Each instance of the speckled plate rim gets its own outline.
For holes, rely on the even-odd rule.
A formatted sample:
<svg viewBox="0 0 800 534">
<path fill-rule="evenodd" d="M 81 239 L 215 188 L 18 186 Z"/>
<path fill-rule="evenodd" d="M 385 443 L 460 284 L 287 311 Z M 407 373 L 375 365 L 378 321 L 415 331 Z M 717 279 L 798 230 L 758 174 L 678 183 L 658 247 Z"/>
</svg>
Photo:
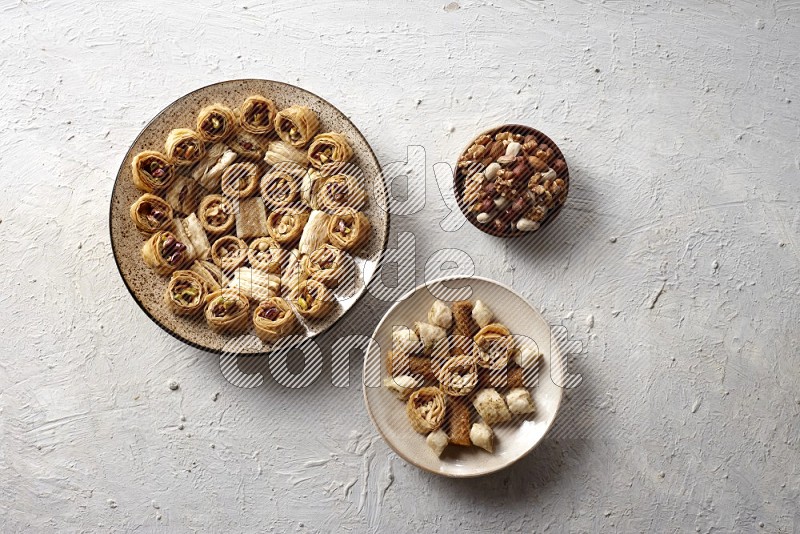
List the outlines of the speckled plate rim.
<svg viewBox="0 0 800 534">
<path fill-rule="evenodd" d="M 369 358 L 369 347 L 365 353 L 362 374 L 362 396 L 371 422 L 385 443 L 397 454 L 406 461 L 418 468 L 431 473 L 448 478 L 462 479 L 477 478 L 501 471 L 511 466 L 530 454 L 545 438 L 558 416 L 563 398 L 564 388 L 557 386 L 558 394 L 552 417 L 546 426 L 540 438 L 521 454 L 512 460 L 495 468 L 466 473 L 452 473 L 433 470 L 422 465 L 406 454 L 397 449 L 387 437 L 376 420 L 367 397 L 367 377 Z M 512 293 L 522 300 L 544 323 L 548 324 L 539 311 L 529 301 L 508 285 L 486 277 L 476 276 L 453 275 L 436 279 L 419 284 L 413 289 L 402 295 L 385 313 L 373 332 L 372 339 L 376 339 L 381 328 L 392 312 L 418 291 L 438 283 L 453 281 L 478 280 L 493 284 Z M 551 343 L 551 361 L 557 357 L 563 363 L 564 355 L 560 353 L 560 348 L 556 350 L 556 345 Z M 557 351 L 557 356 L 553 353 Z"/>
<path fill-rule="evenodd" d="M 111 188 L 109 199 L 113 199 L 114 194 L 128 159 L 128 154 L 157 118 L 179 102 L 195 94 L 217 86 L 238 83 L 264 82 L 281 85 L 307 93 L 335 109 L 344 116 L 353 128 L 364 140 L 370 154 L 376 163 L 380 177 L 384 185 L 384 190 L 388 193 L 380 162 L 366 138 L 360 130 L 341 110 L 326 99 L 312 92 L 298 86 L 280 81 L 257 78 L 227 79 L 200 87 L 181 96 L 165 106 L 146 123 L 130 144 L 125 152 Z M 232 355 L 247 357 L 259 357 L 268 355 L 273 351 L 267 351 L 255 353 L 237 353 L 233 351 L 212 348 L 193 342 L 167 327 L 149 312 L 128 283 L 119 262 L 117 249 L 113 236 L 114 229 L 113 206 L 113 201 L 109 200 L 109 237 L 111 244 L 112 253 L 117 270 L 127 290 L 139 307 L 149 319 L 174 338 L 190 346 L 210 353 Z M 386 209 L 386 230 L 379 257 L 376 262 L 375 267 L 369 279 L 364 281 L 364 285 L 358 293 L 352 297 L 352 303 L 345 312 L 324 330 L 304 336 L 302 340 L 295 344 L 281 347 L 281 350 L 289 350 L 299 344 L 326 332 L 335 327 L 360 300 L 364 296 L 369 284 L 382 265 L 391 227 L 391 215 L 390 210 Z"/>
</svg>

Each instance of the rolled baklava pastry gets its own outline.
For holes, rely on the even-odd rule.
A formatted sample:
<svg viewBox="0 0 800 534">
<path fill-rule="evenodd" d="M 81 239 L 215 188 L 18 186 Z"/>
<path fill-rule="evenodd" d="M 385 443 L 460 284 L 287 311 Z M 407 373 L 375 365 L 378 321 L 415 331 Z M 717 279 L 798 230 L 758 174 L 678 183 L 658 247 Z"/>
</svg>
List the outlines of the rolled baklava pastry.
<svg viewBox="0 0 800 534">
<path fill-rule="evenodd" d="M 179 176 L 165 193 L 164 197 L 166 201 L 173 209 L 176 212 L 188 215 L 197 209 L 199 200 L 205 193 L 195 181 L 190 178 L 183 176 Z"/>
<path fill-rule="evenodd" d="M 263 160 L 270 165 L 279 165 L 289 163 L 293 163 L 304 168 L 308 165 L 308 162 L 306 153 L 295 148 L 289 144 L 282 141 L 272 141 L 269 144 Z"/>
<path fill-rule="evenodd" d="M 471 418 L 470 407 L 464 399 L 451 396 L 447 398 L 447 417 L 448 435 L 449 443 L 461 446 L 472 446 L 470 438 Z"/>
<path fill-rule="evenodd" d="M 300 177 L 288 171 L 285 166 L 278 165 L 262 177 L 260 183 L 260 187 L 261 195 L 265 203 L 269 205 L 272 209 L 276 209 L 291 206 L 299 201 L 302 182 Z"/>
<path fill-rule="evenodd" d="M 472 317 L 473 304 L 469 301 L 457 301 L 452 304 L 451 308 L 453 316 L 454 326 L 454 334 L 472 339 L 479 329 Z"/>
<path fill-rule="evenodd" d="M 413 392 L 408 399 L 406 407 L 406 412 L 413 428 L 416 432 L 424 434 L 435 431 L 443 425 L 446 413 L 446 401 L 445 394 L 439 389 L 435 387 L 424 387 Z"/>
<path fill-rule="evenodd" d="M 199 111 L 196 125 L 198 134 L 206 141 L 211 142 L 216 142 L 227 138 L 233 131 L 236 125 L 236 119 L 232 110 L 223 104 L 217 103 L 206 106 Z"/>
<path fill-rule="evenodd" d="M 243 163 L 235 163 L 229 166 L 224 172 L 221 178 L 221 185 L 223 194 L 231 198 L 247 198 L 253 195 L 258 188 L 260 170 L 257 164 L 249 162 Z"/>
<path fill-rule="evenodd" d="M 143 259 L 147 265 L 159 274 L 164 275 L 170 274 L 189 261 L 186 245 L 178 240 L 173 232 L 161 230 L 155 233 L 145 242 L 142 248 L 142 255 Z"/>
<path fill-rule="evenodd" d="M 329 168 L 334 165 L 337 166 L 350 160 L 353 155 L 353 151 L 344 135 L 334 132 L 328 132 L 316 136 L 309 147 L 308 152 L 308 159 L 312 166 L 318 169 Z"/>
<path fill-rule="evenodd" d="M 337 174 L 322 179 L 316 194 L 316 200 L 320 209 L 333 213 L 343 208 L 348 207 L 358 210 L 362 209 L 367 203 L 367 195 L 360 182 L 357 178 L 351 175 L 343 174 Z"/>
<path fill-rule="evenodd" d="M 268 216 L 267 223 L 269 234 L 275 241 L 282 245 L 290 245 L 296 242 L 300 239 L 304 227 L 310 214 L 295 208 L 282 208 L 274 211 Z"/>
<path fill-rule="evenodd" d="M 278 295 L 280 288 L 280 277 L 274 274 L 245 267 L 240 267 L 233 272 L 232 278 L 227 287 L 236 290 L 253 301 L 261 301 L 269 297 Z"/>
<path fill-rule="evenodd" d="M 239 212 L 236 218 L 236 234 L 241 239 L 249 239 L 267 236 L 268 232 L 267 217 L 266 208 L 262 199 L 258 197 L 245 199 L 240 201 L 239 206 Z"/>
<path fill-rule="evenodd" d="M 470 356 L 463 355 L 451 358 L 444 362 L 437 375 L 442 391 L 451 396 L 458 397 L 467 395 L 473 391 L 478 381 L 478 376 L 477 367 L 474 359 Z"/>
<path fill-rule="evenodd" d="M 309 254 L 302 257 L 302 267 L 305 274 L 308 278 L 312 278 L 321 282 L 327 286 L 332 288 L 336 287 L 347 277 L 349 264 L 347 256 L 345 252 L 330 245 L 326 244 L 315 250 Z"/>
<path fill-rule="evenodd" d="M 167 286 L 164 299 L 166 304 L 171 311 L 177 315 L 194 315 L 200 312 L 204 307 L 207 294 L 205 281 L 198 275 L 194 272 L 189 270 L 180 270 L 174 272 Z"/>
<path fill-rule="evenodd" d="M 251 266 L 255 269 L 271 273 L 280 274 L 282 265 L 285 260 L 286 252 L 275 240 L 270 237 L 259 237 L 251 242 L 248 248 L 248 260 Z"/>
<path fill-rule="evenodd" d="M 365 243 L 369 236 L 371 226 L 369 220 L 364 213 L 358 211 L 352 208 L 347 207 L 339 209 L 330 217 L 327 228 L 327 234 L 329 242 L 335 246 L 344 250 L 353 250 Z"/>
<path fill-rule="evenodd" d="M 238 111 L 238 119 L 241 129 L 251 134 L 258 135 L 264 135 L 270 133 L 274 128 L 274 121 L 277 110 L 276 106 L 272 100 L 260 95 L 252 95 L 243 102 Z"/>
<path fill-rule="evenodd" d="M 247 258 L 247 246 L 245 242 L 234 236 L 227 235 L 219 238 L 214 242 L 211 248 L 211 257 L 213 262 L 225 272 L 229 273 L 240 267 L 244 263 Z"/>
<path fill-rule="evenodd" d="M 192 177 L 201 187 L 210 192 L 219 192 L 221 185 L 221 177 L 223 173 L 237 158 L 237 154 L 232 150 L 223 144 L 214 144 L 208 151 L 206 155 L 195 167 L 192 172 Z"/>
<path fill-rule="evenodd" d="M 435 300 L 428 312 L 428 322 L 446 330 L 451 327 L 453 320 L 452 313 L 449 307 L 440 300 Z"/>
<path fill-rule="evenodd" d="M 477 392 L 473 399 L 473 405 L 480 416 L 487 425 L 491 426 L 511 420 L 511 414 L 502 396 L 493 388 L 487 389 L 483 389 Z"/>
<path fill-rule="evenodd" d="M 229 138 L 228 143 L 232 149 L 242 157 L 248 159 L 259 160 L 264 157 L 265 149 L 260 139 L 252 134 L 245 132 L 236 132 Z"/>
<path fill-rule="evenodd" d="M 519 415 L 523 415 L 533 413 L 535 412 L 535 404 L 529 390 L 523 387 L 511 389 L 506 395 L 506 402 L 509 410 L 512 414 Z"/>
<path fill-rule="evenodd" d="M 422 345 L 423 353 L 430 354 L 437 342 L 446 338 L 447 334 L 445 330 L 437 326 L 423 322 L 414 322 L 414 330 Z"/>
<path fill-rule="evenodd" d="M 302 178 L 301 193 L 301 199 L 303 203 L 314 210 L 320 209 L 317 200 L 317 191 L 322 180 L 323 176 L 317 169 L 309 168 Z"/>
<path fill-rule="evenodd" d="M 297 310 L 300 315 L 306 318 L 318 318 L 326 314 L 330 309 L 334 301 L 334 297 L 330 290 L 323 284 L 316 280 L 308 279 L 300 282 L 296 290 L 296 294 L 292 297 L 291 302 Z"/>
<path fill-rule="evenodd" d="M 479 366 L 491 369 L 505 369 L 514 353 L 514 344 L 509 330 L 504 326 L 498 323 L 491 323 L 480 330 L 474 337 L 475 345 L 474 355 Z"/>
<path fill-rule="evenodd" d="M 275 117 L 274 124 L 275 130 L 279 137 L 285 142 L 296 148 L 300 148 L 306 145 L 311 141 L 318 131 L 320 126 L 319 120 L 315 112 L 304 106 L 294 105 L 278 112 Z"/>
<path fill-rule="evenodd" d="M 202 226 L 207 233 L 215 236 L 226 233 L 231 230 L 235 222 L 235 218 L 234 207 L 230 200 L 220 195 L 215 194 L 206 196 L 201 200 L 197 212 L 198 217 Z"/>
<path fill-rule="evenodd" d="M 413 391 L 422 386 L 422 381 L 414 377 L 407 375 L 400 375 L 398 376 L 390 376 L 384 378 L 383 385 L 401 400 L 407 400 Z"/>
<path fill-rule="evenodd" d="M 153 233 L 168 227 L 173 217 L 173 212 L 172 208 L 166 201 L 159 197 L 149 193 L 145 193 L 131 206 L 130 211 L 131 217 L 138 229 L 143 232 L 148 233 Z"/>
<path fill-rule="evenodd" d="M 190 270 L 200 277 L 203 280 L 210 292 L 218 291 L 227 285 L 229 281 L 228 277 L 224 273 L 217 265 L 210 261 L 200 259 L 202 260 L 197 260 L 191 265 Z"/>
<path fill-rule="evenodd" d="M 326 212 L 315 210 L 312 211 L 306 224 L 304 227 L 302 235 L 298 245 L 298 249 L 301 254 L 310 254 L 324 245 L 328 242 L 328 233 L 327 228 L 330 217 Z"/>
<path fill-rule="evenodd" d="M 176 219 L 174 227 L 177 235 L 181 241 L 185 242 L 184 238 L 190 243 L 194 251 L 192 256 L 196 259 L 206 259 L 209 255 L 211 246 L 205 231 L 195 213 L 191 213 L 188 217 L 181 219 Z"/>
<path fill-rule="evenodd" d="M 482 422 L 473 424 L 470 430 L 469 436 L 472 443 L 492 454 L 494 450 L 494 433 L 490 426 Z"/>
<path fill-rule="evenodd" d="M 281 280 L 282 296 L 290 298 L 296 296 L 300 284 L 305 278 L 301 263 L 301 257 L 296 248 L 285 252 L 282 264 Z"/>
<path fill-rule="evenodd" d="M 474 322 L 481 328 L 482 328 L 493 322 L 494 314 L 488 306 L 480 300 L 476 300 L 471 313 Z"/>
<path fill-rule="evenodd" d="M 204 142 L 198 133 L 194 130 L 183 128 L 173 130 L 169 133 L 165 143 L 165 149 L 168 157 L 175 165 L 182 166 L 195 164 L 201 160 L 205 155 L 205 146 Z"/>
<path fill-rule="evenodd" d="M 175 176 L 174 169 L 167 156 L 157 151 L 145 151 L 136 155 L 131 162 L 132 177 L 134 185 L 140 190 L 145 192 L 150 193 L 166 188 L 171 184 Z"/>
<path fill-rule="evenodd" d="M 274 296 L 262 301 L 256 308 L 253 314 L 253 323 L 256 334 L 263 342 L 274 343 L 279 339 L 293 333 L 297 328 L 299 323 L 288 302 L 282 298 Z"/>
<path fill-rule="evenodd" d="M 225 289 L 209 294 L 204 314 L 208 325 L 212 331 L 223 334 L 237 334 L 247 328 L 249 319 L 249 302 L 247 298 L 234 290 Z"/>
</svg>

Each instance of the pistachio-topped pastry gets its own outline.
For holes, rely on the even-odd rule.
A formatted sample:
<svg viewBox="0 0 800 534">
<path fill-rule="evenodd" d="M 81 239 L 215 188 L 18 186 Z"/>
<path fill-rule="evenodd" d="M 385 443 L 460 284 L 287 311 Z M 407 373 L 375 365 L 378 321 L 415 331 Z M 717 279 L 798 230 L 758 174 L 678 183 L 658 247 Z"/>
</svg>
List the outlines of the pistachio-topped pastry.
<svg viewBox="0 0 800 534">
<path fill-rule="evenodd" d="M 175 176 L 173 166 L 165 155 L 153 150 L 149 150 L 140 153 L 135 156 L 132 161 L 132 176 L 134 185 L 140 190 L 149 193 L 169 187 Z"/>
<path fill-rule="evenodd" d="M 279 137 L 285 142 L 296 148 L 300 148 L 306 146 L 312 139 L 319 129 L 320 125 L 317 115 L 310 109 L 304 106 L 294 105 L 277 113 L 274 122 L 275 130 Z"/>
<path fill-rule="evenodd" d="M 312 166 L 318 169 L 328 168 L 339 165 L 348 161 L 352 158 L 353 152 L 345 136 L 339 133 L 333 132 L 328 132 L 316 136 L 309 147 L 308 152 L 308 159 Z"/>
<path fill-rule="evenodd" d="M 243 103 L 240 107 L 238 113 L 239 125 L 243 131 L 256 135 L 264 135 L 270 133 L 274 128 L 274 119 L 277 112 L 276 106 L 272 100 L 260 95 L 250 95 Z"/>
<path fill-rule="evenodd" d="M 226 233 L 232 229 L 235 221 L 235 217 L 233 205 L 230 200 L 220 195 L 208 195 L 202 199 L 197 211 L 200 222 L 206 232 L 212 235 L 218 235 Z"/>
<path fill-rule="evenodd" d="M 220 141 L 228 137 L 234 131 L 236 120 L 233 111 L 223 104 L 217 103 L 205 107 L 199 113 L 197 119 L 197 132 L 205 141 L 214 142 Z"/>
<path fill-rule="evenodd" d="M 184 128 L 172 130 L 168 136 L 165 145 L 166 153 L 175 165 L 183 166 L 193 164 L 201 160 L 205 154 L 205 145 L 198 133 L 193 130 Z"/>
</svg>

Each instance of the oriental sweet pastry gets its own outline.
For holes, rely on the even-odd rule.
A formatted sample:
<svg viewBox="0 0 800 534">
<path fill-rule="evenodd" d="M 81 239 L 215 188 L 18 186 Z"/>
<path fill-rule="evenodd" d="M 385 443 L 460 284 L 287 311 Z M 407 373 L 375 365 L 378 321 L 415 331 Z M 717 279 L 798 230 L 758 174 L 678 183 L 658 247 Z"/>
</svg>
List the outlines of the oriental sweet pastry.
<svg viewBox="0 0 800 534">
<path fill-rule="evenodd" d="M 308 144 L 316 134 L 320 126 L 319 120 L 315 112 L 305 106 L 294 105 L 278 112 L 274 120 L 275 131 L 282 140 L 287 143 L 296 148 L 301 148 Z"/>
<path fill-rule="evenodd" d="M 232 110 L 226 106 L 217 103 L 204 107 L 199 113 L 197 119 L 197 131 L 204 140 L 210 142 L 214 142 L 222 140 L 226 138 L 234 131 L 236 119 Z"/>
<path fill-rule="evenodd" d="M 353 152 L 347 140 L 342 134 L 334 132 L 328 132 L 316 136 L 309 147 L 308 152 L 308 159 L 312 166 L 317 169 L 323 169 L 335 167 L 347 162 L 352 158 Z"/>
<path fill-rule="evenodd" d="M 130 211 L 131 217 L 138 229 L 146 233 L 151 233 L 165 229 L 169 226 L 173 216 L 173 211 L 171 206 L 163 199 L 153 194 L 145 193 L 132 205 Z"/>
<path fill-rule="evenodd" d="M 280 297 L 274 296 L 265 299 L 257 306 L 253 314 L 253 322 L 256 335 L 265 342 L 273 343 L 281 338 L 293 333 L 298 327 L 299 323 L 288 302 Z"/>
<path fill-rule="evenodd" d="M 199 275 L 192 271 L 188 270 L 180 270 L 173 273 L 169 282 L 165 294 L 165 301 L 168 307 L 177 315 L 197 315 L 204 307 L 207 293 L 205 281 Z"/>
<path fill-rule="evenodd" d="M 494 133 L 481 135 L 461 156 L 458 162 L 457 184 L 462 184 L 459 202 L 477 226 L 497 235 L 507 235 L 538 230 L 547 217 L 556 212 L 565 203 L 568 187 L 568 171 L 566 163 L 555 145 L 542 134 L 531 129 L 527 135 L 502 129 Z"/>
<path fill-rule="evenodd" d="M 150 193 L 166 188 L 171 184 L 175 176 L 173 167 L 168 158 L 160 152 L 150 150 L 137 154 L 132 161 L 132 171 L 133 183 L 139 190 Z"/>
<path fill-rule="evenodd" d="M 141 257 L 154 273 L 152 282 L 163 299 L 162 305 L 182 321 L 198 322 L 202 311 L 209 329 L 218 334 L 230 335 L 248 330 L 269 345 L 313 325 L 306 320 L 323 319 L 333 312 L 337 294 L 345 298 L 344 283 L 354 279 L 356 263 L 351 257 L 370 240 L 370 221 L 361 209 L 368 201 L 361 172 L 355 164 L 350 139 L 336 131 L 320 133 L 321 124 L 316 110 L 300 105 L 289 105 L 281 111 L 270 97 L 254 94 L 237 104 L 215 102 L 201 107 L 190 124 L 175 124 L 164 141 L 164 148 L 149 147 L 131 158 L 132 182 L 143 194 L 130 205 L 130 218 L 137 231 L 142 232 Z M 413 373 L 433 379 L 439 367 L 430 366 L 430 359 L 411 354 L 409 377 L 400 383 L 419 388 Z M 441 335 L 425 330 L 425 342 Z"/>
<path fill-rule="evenodd" d="M 417 321 L 412 327 L 397 325 L 392 328 L 391 349 L 386 352 L 386 374 L 383 380 L 383 386 L 399 399 L 406 401 L 406 412 L 411 429 L 426 436 L 426 444 L 438 458 L 448 446 L 478 447 L 490 453 L 495 452 L 497 439 L 492 427 L 511 423 L 536 413 L 535 404 L 528 385 L 541 357 L 531 339 L 517 342 L 508 329 L 495 318 L 495 314 L 480 300 L 449 303 L 435 299 L 427 310 L 427 322 Z"/>
</svg>

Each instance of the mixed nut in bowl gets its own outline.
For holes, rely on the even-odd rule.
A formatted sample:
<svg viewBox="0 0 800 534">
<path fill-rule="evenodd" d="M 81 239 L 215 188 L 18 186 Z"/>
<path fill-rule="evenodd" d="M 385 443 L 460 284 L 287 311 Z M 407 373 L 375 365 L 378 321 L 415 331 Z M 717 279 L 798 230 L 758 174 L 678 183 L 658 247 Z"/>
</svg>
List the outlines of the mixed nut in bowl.
<svg viewBox="0 0 800 534">
<path fill-rule="evenodd" d="M 473 140 L 459 158 L 454 178 L 455 193 L 461 210 L 470 222 L 479 229 L 494 236 L 505 237 L 516 237 L 537 231 L 556 217 L 565 203 L 569 187 L 569 172 L 564 156 L 556 144 L 543 133 L 531 127 L 514 124 L 507 124 L 487 131 Z"/>
</svg>

